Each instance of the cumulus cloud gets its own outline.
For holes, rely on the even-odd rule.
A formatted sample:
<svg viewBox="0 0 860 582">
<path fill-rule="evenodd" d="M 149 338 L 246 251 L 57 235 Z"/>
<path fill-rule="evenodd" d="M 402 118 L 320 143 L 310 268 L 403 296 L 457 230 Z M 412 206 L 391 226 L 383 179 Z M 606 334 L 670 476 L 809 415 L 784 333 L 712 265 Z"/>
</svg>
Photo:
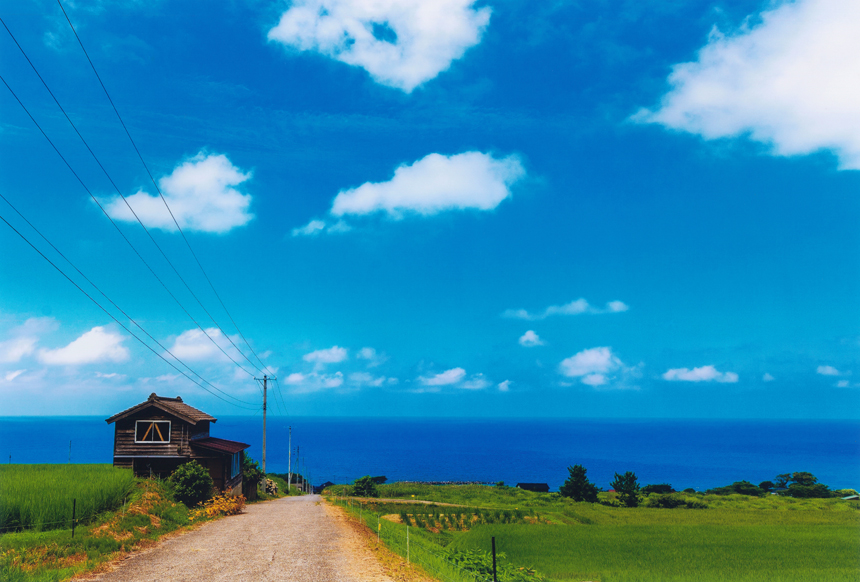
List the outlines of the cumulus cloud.
<svg viewBox="0 0 860 582">
<path fill-rule="evenodd" d="M 500 382 L 497 386 L 498 390 L 502 392 L 507 392 L 510 390 L 510 386 L 512 382 L 510 380 L 506 380 L 502 382 Z"/>
<path fill-rule="evenodd" d="M 349 375 L 349 379 L 350 383 L 360 386 L 364 386 L 379 387 L 385 385 L 393 385 L 398 383 L 398 379 L 384 376 L 375 376 L 366 372 L 357 372 Z"/>
<path fill-rule="evenodd" d="M 513 155 L 500 159 L 485 153 L 473 151 L 449 156 L 436 153 L 430 154 L 410 165 L 402 165 L 395 170 L 393 178 L 387 182 L 375 183 L 368 182 L 358 187 L 339 192 L 332 203 L 331 214 L 335 216 L 371 214 L 377 212 L 384 212 L 393 217 L 399 217 L 404 213 L 414 213 L 422 215 L 432 215 L 443 211 L 472 209 L 481 210 L 492 210 L 511 194 L 509 187 L 525 175 L 525 171 L 518 157 Z"/>
<path fill-rule="evenodd" d="M 292 229 L 293 237 L 347 232 L 353 228 L 345 222 L 344 217 L 368 216 L 380 212 L 393 219 L 401 219 L 405 215 L 431 216 L 445 211 L 462 210 L 491 211 L 511 195 L 511 186 L 525 176 L 526 172 L 519 158 L 513 155 L 498 159 L 487 153 L 473 151 L 449 156 L 433 153 L 411 164 L 404 164 L 395 169 L 394 176 L 387 182 L 367 182 L 358 187 L 340 191 L 332 202 L 330 222 L 314 218 L 304 226 Z"/>
<path fill-rule="evenodd" d="M 563 305 L 550 305 L 541 312 L 531 313 L 524 309 L 509 309 L 502 313 L 503 317 L 533 321 L 546 319 L 548 317 L 558 315 L 599 314 L 614 313 L 620 313 L 628 310 L 629 306 L 622 302 L 617 300 L 608 302 L 603 308 L 592 306 L 585 298 L 580 298 Z"/>
<path fill-rule="evenodd" d="M 478 44 L 490 18 L 491 8 L 473 9 L 474 0 L 435 0 L 431 2 L 408 0 L 295 0 L 289 9 L 283 13 L 278 24 L 268 32 L 268 38 L 297 51 L 313 51 L 347 64 L 365 69 L 377 83 L 409 92 L 445 70 L 469 48 Z"/>
<path fill-rule="evenodd" d="M 544 343 L 536 333 L 532 330 L 528 330 L 520 337 L 518 341 L 521 346 L 528 347 L 532 347 L 544 345 Z"/>
<path fill-rule="evenodd" d="M 0 342 L 0 363 L 13 363 L 33 354 L 40 336 L 57 328 L 57 323 L 53 318 L 47 317 L 29 318 L 21 325 L 13 328 L 8 332 L 9 339 Z"/>
<path fill-rule="evenodd" d="M 236 359 L 241 357 L 220 329 L 214 328 L 206 328 L 205 332 L 198 328 L 188 330 L 177 336 L 169 350 L 179 359 L 190 361 L 221 360 L 227 360 L 227 356 L 217 347 L 219 346 L 232 357 Z M 238 338 L 234 336 L 232 341 L 236 342 Z"/>
<path fill-rule="evenodd" d="M 816 370 L 817 374 L 829 376 L 837 376 L 841 374 L 839 370 L 832 366 L 828 365 L 822 365 L 818 366 Z"/>
<path fill-rule="evenodd" d="M 458 387 L 469 390 L 478 390 L 483 389 L 489 387 L 492 383 L 481 373 L 479 373 L 474 375 L 468 380 L 462 382 Z"/>
<path fill-rule="evenodd" d="M 715 381 L 723 383 L 734 383 L 738 382 L 739 378 L 738 374 L 733 372 L 719 372 L 712 364 L 700 367 L 691 369 L 686 368 L 670 369 L 662 375 L 663 380 L 674 381 L 705 382 Z"/>
<path fill-rule="evenodd" d="M 385 362 L 388 359 L 386 355 L 378 353 L 373 347 L 362 347 L 356 354 L 356 358 L 358 359 L 367 361 L 367 367 L 370 368 L 378 366 Z"/>
<path fill-rule="evenodd" d="M 463 368 L 453 368 L 430 377 L 419 377 L 417 381 L 426 386 L 443 386 L 452 385 L 457 383 L 464 379 L 466 372 Z"/>
<path fill-rule="evenodd" d="M 223 233 L 246 224 L 254 217 L 249 211 L 251 196 L 240 192 L 235 188 L 250 179 L 251 173 L 243 173 L 223 155 L 200 153 L 178 165 L 171 174 L 159 179 L 159 187 L 170 207 L 171 212 L 183 230 L 217 233 Z M 141 190 L 126 198 L 134 212 L 147 227 L 175 231 L 176 227 L 167 209 L 158 195 L 151 195 Z M 134 215 L 122 199 L 117 196 L 104 204 L 106 210 L 112 218 L 125 221 L 135 221 Z"/>
<path fill-rule="evenodd" d="M 120 362 L 129 359 L 129 349 L 122 345 L 126 338 L 102 326 L 97 326 L 86 332 L 66 346 L 58 349 L 39 349 L 38 358 L 43 363 L 53 365 L 76 365 L 107 361 Z"/>
<path fill-rule="evenodd" d="M 843 388 L 849 387 L 849 382 L 850 381 L 842 379 L 844 380 L 839 380 L 836 385 L 836 387 Z"/>
<path fill-rule="evenodd" d="M 761 379 L 765 382 L 771 382 L 775 380 L 775 377 L 773 376 L 769 373 L 765 373 Z"/>
<path fill-rule="evenodd" d="M 566 377 L 579 379 L 581 383 L 594 387 L 605 386 L 610 386 L 614 388 L 639 388 L 631 382 L 639 377 L 641 364 L 637 366 L 627 366 L 613 353 L 610 347 L 597 347 L 583 350 L 572 356 L 563 360 L 559 366 L 559 371 Z"/>
<path fill-rule="evenodd" d="M 762 12 L 759 18 L 748 18 L 737 32 L 725 34 L 714 28 L 706 45 L 699 50 L 697 61 L 675 65 L 668 79 L 672 86 L 656 111 L 641 110 L 632 119 L 698 134 L 707 139 L 734 137 L 746 134 L 753 140 L 771 145 L 774 154 L 785 156 L 808 154 L 820 150 L 835 152 L 843 169 L 860 169 L 860 77 L 857 73 L 857 56 L 860 52 L 860 36 L 857 25 L 860 20 L 860 3 L 853 0 L 798 0 L 781 2 L 773 9 Z"/>
<path fill-rule="evenodd" d="M 348 349 L 336 346 L 326 349 L 317 350 L 304 355 L 303 360 L 307 362 L 315 364 L 318 366 L 329 364 L 342 362 L 348 358 Z"/>
<path fill-rule="evenodd" d="M 295 373 L 289 374 L 283 382 L 290 387 L 291 391 L 295 393 L 307 393 L 330 389 L 338 388 L 343 385 L 344 381 L 343 374 L 339 371 L 332 374 L 322 374 L 315 372 L 309 374 Z"/>
</svg>

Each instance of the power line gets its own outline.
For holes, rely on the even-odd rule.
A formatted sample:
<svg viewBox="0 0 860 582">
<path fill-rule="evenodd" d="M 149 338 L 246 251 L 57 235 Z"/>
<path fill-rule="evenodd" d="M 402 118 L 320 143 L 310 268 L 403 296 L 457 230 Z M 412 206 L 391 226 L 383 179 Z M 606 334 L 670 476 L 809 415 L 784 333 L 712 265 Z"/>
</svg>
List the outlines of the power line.
<svg viewBox="0 0 860 582">
<path fill-rule="evenodd" d="M 148 175 L 190 252 L 220 304 L 242 339 L 248 347 L 261 367 L 260 372 L 264 371 L 266 367 L 244 335 L 225 305 L 189 242 L 187 238 L 148 167 L 111 97 L 95 67 L 78 34 L 62 4 L 61 0 L 57 0 L 62 12 L 75 36 L 108 100 Z M 245 357 L 239 348 L 233 344 L 240 353 Z"/>
<path fill-rule="evenodd" d="M 23 103 L 18 97 L 2 76 L 0 78 L 4 84 L 19 104 L 24 110 L 39 130 L 76 178 L 105 215 L 111 222 L 126 242 L 132 249 L 138 257 L 144 264 L 151 273 L 183 311 L 197 326 L 212 343 L 227 357 L 237 366 L 252 377 L 255 375 L 246 369 L 227 353 L 228 352 L 214 340 L 184 306 L 174 294 L 170 290 L 161 278 L 157 275 L 153 269 L 137 250 L 131 242 L 125 235 L 103 206 L 92 193 L 59 150 L 50 139 Z M 153 242 L 186 286 L 188 288 L 187 284 L 178 273 L 152 236 L 138 217 L 138 221 L 147 233 Z M 77 129 L 68 117 L 60 104 L 55 100 L 55 101 L 74 129 L 94 158 L 96 157 L 92 152 L 84 139 L 77 130 Z M 129 207 L 133 214 L 137 217 L 125 198 L 117 188 L 117 191 Z M 226 333 L 221 330 L 223 335 L 232 343 L 232 341 Z M 116 189 L 116 187 L 105 170 L 105 173 Z M 95 159 L 104 172 L 104 170 L 97 158 Z M 241 352 L 237 347 L 237 351 L 241 354 Z M 213 319 L 217 327 L 217 322 Z M 247 359 L 247 358 L 242 354 Z"/>
<path fill-rule="evenodd" d="M 151 339 L 155 343 L 201 381 L 211 387 L 215 390 L 236 401 L 245 404 L 256 405 L 256 403 L 245 401 L 237 398 L 222 390 L 204 378 L 174 354 L 154 337 L 133 318 L 120 307 L 109 297 L 91 280 L 67 257 L 0 192 L 0 198 L 33 230 L 88 283 L 105 298 L 108 302 L 128 319 L 133 324 Z"/>
<path fill-rule="evenodd" d="M 195 380 L 167 359 L 130 330 L 124 324 L 97 301 L 43 253 L 28 239 L 0 214 L 0 219 L 13 231 L 65 278 L 130 335 L 170 366 L 189 380 L 207 392 L 225 402 L 234 406 L 248 410 L 253 410 L 256 408 L 250 408 L 237 404 L 226 399 L 213 392 L 200 383 Z"/>
</svg>

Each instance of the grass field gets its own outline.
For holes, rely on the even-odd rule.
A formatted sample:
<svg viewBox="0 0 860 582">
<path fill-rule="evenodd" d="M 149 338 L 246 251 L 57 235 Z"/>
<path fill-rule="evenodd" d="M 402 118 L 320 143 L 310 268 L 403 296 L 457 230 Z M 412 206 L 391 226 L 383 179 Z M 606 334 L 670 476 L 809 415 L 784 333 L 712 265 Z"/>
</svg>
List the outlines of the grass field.
<svg viewBox="0 0 860 582">
<path fill-rule="evenodd" d="M 566 526 L 490 525 L 475 528 L 455 538 L 450 547 L 457 550 L 476 549 L 489 550 L 493 535 L 499 551 L 505 552 L 512 562 L 530 566 L 553 580 L 575 581 L 596 580 L 603 582 L 685 582 L 693 580 L 705 582 L 751 582 L 856 581 L 860 576 L 860 540 L 856 526 L 833 525 L 801 526 L 767 525 L 652 525 Z"/>
<path fill-rule="evenodd" d="M 592 580 L 603 582 L 806 582 L 844 582 L 860 580 L 860 505 L 838 499 L 798 499 L 776 496 L 713 495 L 691 494 L 684 496 L 697 502 L 701 509 L 624 508 L 610 505 L 615 494 L 600 493 L 601 503 L 576 503 L 552 493 L 540 494 L 509 488 L 486 486 L 437 486 L 397 483 L 381 485 L 380 497 L 400 500 L 405 503 L 365 500 L 352 502 L 370 512 L 409 514 L 408 522 L 422 534 L 421 539 L 449 552 L 489 551 L 491 537 L 495 537 L 498 550 L 514 565 L 532 567 L 548 579 L 560 582 Z M 492 517 L 456 527 L 441 527 L 440 515 L 471 513 L 455 507 L 417 504 L 419 500 L 473 507 L 472 514 Z M 498 523 L 506 511 L 509 516 L 525 516 L 507 523 Z"/>
<path fill-rule="evenodd" d="M 46 530 L 67 528 L 71 526 L 73 500 L 76 500 L 76 515 L 79 523 L 87 523 L 100 513 L 119 507 L 130 493 L 134 484 L 134 478 L 130 470 L 116 468 L 111 465 L 1 465 L 0 473 L 0 533 L 24 529 Z"/>
</svg>

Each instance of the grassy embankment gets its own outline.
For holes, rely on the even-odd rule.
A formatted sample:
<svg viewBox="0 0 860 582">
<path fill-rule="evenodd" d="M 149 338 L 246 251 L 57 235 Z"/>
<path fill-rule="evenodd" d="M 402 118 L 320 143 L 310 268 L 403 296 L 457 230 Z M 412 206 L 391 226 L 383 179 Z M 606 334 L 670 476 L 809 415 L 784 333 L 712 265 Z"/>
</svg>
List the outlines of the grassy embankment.
<svg viewBox="0 0 860 582">
<path fill-rule="evenodd" d="M 212 518 L 203 511 L 195 512 L 174 501 L 169 483 L 157 480 L 135 479 L 129 470 L 117 469 L 109 465 L 0 465 L 0 579 L 5 582 L 65 580 L 80 572 L 94 570 L 125 552 L 148 544 L 166 534 L 191 525 Z M 77 526 L 72 539 L 71 522 L 72 499 L 76 499 Z M 214 513 L 222 509 L 217 502 Z"/>
<path fill-rule="evenodd" d="M 614 494 L 601 494 L 601 504 L 576 503 L 552 494 L 537 494 L 511 488 L 479 486 L 434 486 L 398 483 L 380 486 L 380 497 L 404 500 L 405 504 L 366 500 L 359 511 L 372 515 L 376 512 L 388 516 L 388 520 L 409 523 L 421 541 L 436 545 L 437 562 L 445 556 L 475 550 L 489 551 L 491 536 L 496 538 L 497 548 L 514 564 L 531 566 L 549 579 L 568 582 L 585 580 L 638 582 L 727 581 L 753 582 L 856 581 L 860 575 L 860 512 L 857 504 L 836 499 L 796 499 L 774 496 L 758 497 L 691 494 L 682 496 L 707 508 L 693 509 L 622 508 L 605 505 L 614 501 Z M 417 504 L 417 500 L 455 504 L 463 507 Z M 332 493 L 343 491 L 337 486 Z"/>
</svg>

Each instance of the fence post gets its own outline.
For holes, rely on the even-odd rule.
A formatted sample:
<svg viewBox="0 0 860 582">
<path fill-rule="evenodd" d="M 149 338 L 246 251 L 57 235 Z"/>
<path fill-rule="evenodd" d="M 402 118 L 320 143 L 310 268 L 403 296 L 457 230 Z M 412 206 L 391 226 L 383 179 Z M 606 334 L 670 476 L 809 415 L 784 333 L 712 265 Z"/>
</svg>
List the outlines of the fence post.
<svg viewBox="0 0 860 582">
<path fill-rule="evenodd" d="M 72 524 L 72 536 L 70 537 L 74 538 L 75 529 L 76 521 L 76 499 L 73 499 L 73 503 Z"/>
<path fill-rule="evenodd" d="M 378 545 L 380 541 L 381 524 L 380 517 L 380 516 L 378 516 L 377 541 Z"/>
<path fill-rule="evenodd" d="M 495 536 L 491 538 L 492 548 L 492 553 L 493 575 L 493 582 L 497 582 L 496 554 Z"/>
<path fill-rule="evenodd" d="M 410 543 L 409 532 L 409 528 L 408 524 L 406 528 L 407 538 L 407 562 L 408 566 L 411 563 L 410 558 Z"/>
</svg>

